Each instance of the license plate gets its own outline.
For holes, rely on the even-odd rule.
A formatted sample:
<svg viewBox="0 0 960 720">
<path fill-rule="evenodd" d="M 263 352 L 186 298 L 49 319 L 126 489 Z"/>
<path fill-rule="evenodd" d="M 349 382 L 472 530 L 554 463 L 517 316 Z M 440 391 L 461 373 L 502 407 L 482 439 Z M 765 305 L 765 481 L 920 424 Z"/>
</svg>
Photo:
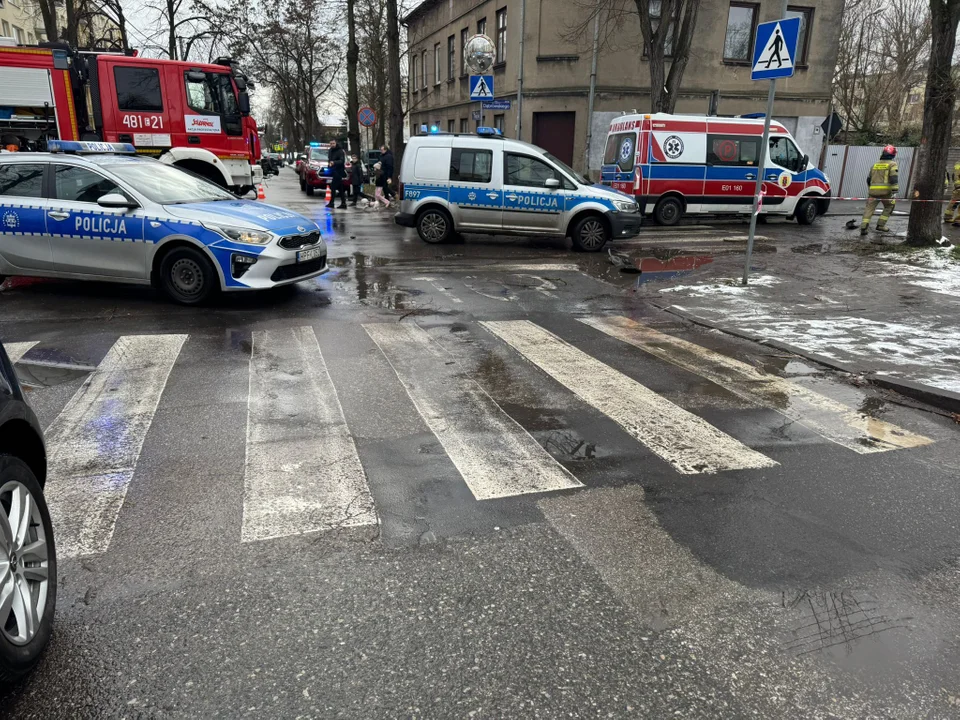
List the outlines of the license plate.
<svg viewBox="0 0 960 720">
<path fill-rule="evenodd" d="M 318 248 L 320 247 L 297 252 L 297 262 L 300 263 L 318 258 L 324 255 L 323 248 Z"/>
</svg>

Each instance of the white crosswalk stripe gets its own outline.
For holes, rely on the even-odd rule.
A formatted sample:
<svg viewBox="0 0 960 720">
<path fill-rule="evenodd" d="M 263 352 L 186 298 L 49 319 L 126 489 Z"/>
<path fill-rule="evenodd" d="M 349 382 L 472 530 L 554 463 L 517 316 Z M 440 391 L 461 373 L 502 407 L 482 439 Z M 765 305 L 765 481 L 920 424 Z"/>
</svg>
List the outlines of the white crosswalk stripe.
<svg viewBox="0 0 960 720">
<path fill-rule="evenodd" d="M 811 429 L 827 439 L 861 454 L 881 452 L 930 444 L 932 440 L 856 411 L 834 400 L 791 381 L 764 373 L 745 363 L 676 337 L 664 334 L 626 318 L 614 316 L 581 319 L 586 324 L 655 356 L 697 374 L 758 405 L 771 408 Z"/>
<path fill-rule="evenodd" d="M 473 380 L 465 376 L 462 368 L 432 340 L 425 331 L 415 325 L 393 323 L 364 325 L 365 329 L 387 358 L 423 419 L 442 445 L 476 499 L 482 500 L 581 487 L 581 483 L 552 457 Z"/>
<path fill-rule="evenodd" d="M 254 332 L 251 351 L 244 503 L 241 540 L 248 542 L 334 528 L 377 524 L 377 518 L 365 474 L 312 327 Z"/>
<path fill-rule="evenodd" d="M 710 473 L 727 470 L 770 467 L 777 465 L 775 461 L 755 451 L 625 375 L 576 348 L 544 329 L 527 320 L 480 323 L 535 365 L 594 407 L 613 419 L 645 446 L 683 474 Z"/>
<path fill-rule="evenodd" d="M 17 342 L 4 344 L 4 347 L 11 362 L 15 364 L 33 347 L 39 342 L 35 341 L 28 341 L 26 342 Z"/>
<path fill-rule="evenodd" d="M 58 553 L 63 556 L 83 556 L 105 552 L 109 546 L 117 519 L 136 466 L 144 440 L 152 422 L 169 375 L 187 335 L 121 336 L 47 430 L 48 476 L 45 492 L 57 534 Z"/>
</svg>

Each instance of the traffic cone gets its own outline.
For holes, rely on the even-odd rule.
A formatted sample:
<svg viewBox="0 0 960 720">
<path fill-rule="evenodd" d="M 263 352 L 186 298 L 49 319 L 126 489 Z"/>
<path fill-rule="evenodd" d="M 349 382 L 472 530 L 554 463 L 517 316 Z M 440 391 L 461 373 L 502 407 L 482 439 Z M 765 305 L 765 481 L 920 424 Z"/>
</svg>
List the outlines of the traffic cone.
<svg viewBox="0 0 960 720">
<path fill-rule="evenodd" d="M 332 202 L 332 194 L 330 185 L 328 184 L 326 188 L 325 197 L 325 202 L 328 203 Z"/>
<path fill-rule="evenodd" d="M 259 184 L 257 190 L 257 199 L 260 200 L 265 200 L 266 198 L 264 188 L 262 184 Z"/>
</svg>

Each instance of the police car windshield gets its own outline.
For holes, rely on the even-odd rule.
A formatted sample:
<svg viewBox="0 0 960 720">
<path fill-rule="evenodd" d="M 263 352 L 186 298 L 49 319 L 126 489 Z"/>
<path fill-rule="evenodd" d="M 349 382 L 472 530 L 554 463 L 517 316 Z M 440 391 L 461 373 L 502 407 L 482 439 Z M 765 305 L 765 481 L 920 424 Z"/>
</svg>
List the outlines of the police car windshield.
<svg viewBox="0 0 960 720">
<path fill-rule="evenodd" d="M 235 196 L 220 187 L 205 179 L 180 169 L 157 162 L 132 162 L 111 164 L 109 170 L 152 201 L 163 205 L 223 200 L 236 200 Z"/>
<path fill-rule="evenodd" d="M 576 180 L 579 184 L 588 185 L 591 183 L 590 182 L 563 162 L 548 152 L 545 152 L 544 155 L 559 167 Z"/>
<path fill-rule="evenodd" d="M 315 147 L 311 147 L 310 152 L 310 160 L 317 162 L 327 162 L 329 159 L 329 151 L 327 148 Z"/>
</svg>

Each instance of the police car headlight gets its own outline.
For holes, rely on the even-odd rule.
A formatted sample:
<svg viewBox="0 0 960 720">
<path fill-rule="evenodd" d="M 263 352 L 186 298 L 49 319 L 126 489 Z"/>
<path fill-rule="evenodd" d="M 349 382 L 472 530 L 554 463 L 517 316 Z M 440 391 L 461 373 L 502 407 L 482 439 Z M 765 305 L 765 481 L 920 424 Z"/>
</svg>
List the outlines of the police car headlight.
<svg viewBox="0 0 960 720">
<path fill-rule="evenodd" d="M 625 212 L 638 212 L 638 206 L 636 202 L 632 201 L 625 201 L 615 200 L 613 202 L 615 207 L 618 211 Z"/>
<path fill-rule="evenodd" d="M 206 225 L 207 228 L 220 234 L 224 237 L 235 242 L 254 245 L 264 245 L 268 244 L 273 240 L 273 236 L 268 232 L 253 230 L 246 228 L 218 225 Z"/>
</svg>

